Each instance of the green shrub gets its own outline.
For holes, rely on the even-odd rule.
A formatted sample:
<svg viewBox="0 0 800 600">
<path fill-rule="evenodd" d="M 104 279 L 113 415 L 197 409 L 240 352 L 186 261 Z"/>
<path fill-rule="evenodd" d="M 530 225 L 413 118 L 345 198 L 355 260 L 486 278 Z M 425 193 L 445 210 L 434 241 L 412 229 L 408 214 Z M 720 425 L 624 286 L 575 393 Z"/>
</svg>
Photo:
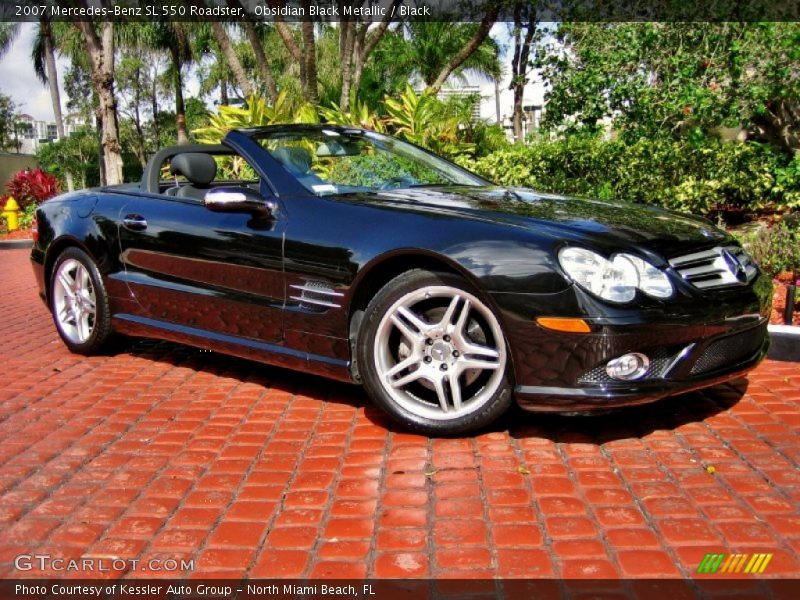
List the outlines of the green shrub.
<svg viewBox="0 0 800 600">
<path fill-rule="evenodd" d="M 20 229 L 29 229 L 32 225 L 35 214 L 38 204 L 34 203 L 29 203 L 25 208 L 19 215 L 19 225 Z"/>
<path fill-rule="evenodd" d="M 703 214 L 737 211 L 752 213 L 767 210 L 783 210 L 800 207 L 800 160 L 791 160 L 766 146 L 753 143 L 725 143 L 715 140 L 706 140 L 701 144 L 665 139 L 641 139 L 631 145 L 621 141 L 606 141 L 596 137 L 571 136 L 561 140 L 536 142 L 526 146 L 514 146 L 477 159 L 461 158 L 461 164 L 500 184 L 530 187 L 543 191 L 606 199 L 617 199 L 660 206 L 679 211 Z"/>
<path fill-rule="evenodd" d="M 789 217 L 770 227 L 762 223 L 747 229 L 732 232 L 758 263 L 766 273 L 773 277 L 784 271 L 800 271 L 800 219 Z"/>
</svg>

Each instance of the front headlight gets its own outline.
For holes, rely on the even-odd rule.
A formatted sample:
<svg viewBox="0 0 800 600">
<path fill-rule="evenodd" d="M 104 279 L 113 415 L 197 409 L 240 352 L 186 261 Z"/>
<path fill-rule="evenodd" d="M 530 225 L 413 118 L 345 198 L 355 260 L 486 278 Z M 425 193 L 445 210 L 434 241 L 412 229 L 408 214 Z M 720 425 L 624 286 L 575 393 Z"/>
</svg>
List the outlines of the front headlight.
<svg viewBox="0 0 800 600">
<path fill-rule="evenodd" d="M 633 301 L 637 288 L 648 295 L 658 298 L 669 298 L 673 292 L 672 285 L 665 274 L 645 260 L 629 254 L 616 254 L 610 260 L 595 252 L 582 248 L 566 247 L 558 253 L 559 264 L 573 281 L 591 293 L 609 302 L 622 303 Z"/>
<path fill-rule="evenodd" d="M 673 289 L 671 283 L 664 272 L 639 257 L 627 254 L 620 254 L 615 256 L 615 260 L 620 259 L 628 261 L 632 264 L 638 275 L 639 279 L 638 288 L 646 294 L 660 299 L 669 298 L 673 293 Z"/>
</svg>

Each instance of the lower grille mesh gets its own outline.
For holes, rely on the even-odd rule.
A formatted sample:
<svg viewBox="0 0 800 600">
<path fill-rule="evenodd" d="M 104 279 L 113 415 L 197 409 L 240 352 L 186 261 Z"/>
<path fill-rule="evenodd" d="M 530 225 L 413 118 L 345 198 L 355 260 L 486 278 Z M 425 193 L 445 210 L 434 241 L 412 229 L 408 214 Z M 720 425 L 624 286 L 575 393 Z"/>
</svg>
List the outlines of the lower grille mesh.
<svg viewBox="0 0 800 600">
<path fill-rule="evenodd" d="M 757 328 L 715 341 L 707 348 L 693 366 L 690 373 L 696 375 L 715 370 L 730 363 L 734 363 L 747 358 L 752 355 L 761 347 L 764 337 L 762 328 Z"/>
</svg>

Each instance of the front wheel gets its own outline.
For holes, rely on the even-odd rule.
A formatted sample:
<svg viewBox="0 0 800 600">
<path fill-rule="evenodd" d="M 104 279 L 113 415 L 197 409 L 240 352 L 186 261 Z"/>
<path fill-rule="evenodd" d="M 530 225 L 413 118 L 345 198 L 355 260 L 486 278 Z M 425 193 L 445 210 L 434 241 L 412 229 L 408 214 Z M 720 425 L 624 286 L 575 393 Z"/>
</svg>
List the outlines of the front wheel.
<svg viewBox="0 0 800 600">
<path fill-rule="evenodd" d="M 107 295 L 99 272 L 91 257 L 79 248 L 72 247 L 63 251 L 56 260 L 52 273 L 50 293 L 50 303 L 52 315 L 57 329 L 63 341 L 72 352 L 88 355 L 95 354 L 104 349 L 112 336 L 110 313 Z"/>
<path fill-rule="evenodd" d="M 493 421 L 508 409 L 511 403 L 511 388 L 509 362 L 505 339 L 499 323 L 493 312 L 472 292 L 461 278 L 448 274 L 414 270 L 398 276 L 381 289 L 367 308 L 357 343 L 358 362 L 367 391 L 381 408 L 408 428 L 427 434 L 455 434 L 475 430 Z"/>
</svg>

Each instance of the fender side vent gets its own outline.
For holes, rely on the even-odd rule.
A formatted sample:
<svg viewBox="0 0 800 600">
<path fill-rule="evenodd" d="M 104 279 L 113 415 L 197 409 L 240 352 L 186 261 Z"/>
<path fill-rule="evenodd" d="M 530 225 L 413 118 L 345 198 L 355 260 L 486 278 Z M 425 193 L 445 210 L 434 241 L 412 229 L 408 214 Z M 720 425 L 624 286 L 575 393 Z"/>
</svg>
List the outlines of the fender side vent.
<svg viewBox="0 0 800 600">
<path fill-rule="evenodd" d="M 341 298 L 344 294 L 335 290 L 330 283 L 316 281 L 309 281 L 302 285 L 290 285 L 289 287 L 296 292 L 289 298 L 299 302 L 301 307 L 310 310 L 316 310 L 334 308 L 341 308 Z"/>
</svg>

